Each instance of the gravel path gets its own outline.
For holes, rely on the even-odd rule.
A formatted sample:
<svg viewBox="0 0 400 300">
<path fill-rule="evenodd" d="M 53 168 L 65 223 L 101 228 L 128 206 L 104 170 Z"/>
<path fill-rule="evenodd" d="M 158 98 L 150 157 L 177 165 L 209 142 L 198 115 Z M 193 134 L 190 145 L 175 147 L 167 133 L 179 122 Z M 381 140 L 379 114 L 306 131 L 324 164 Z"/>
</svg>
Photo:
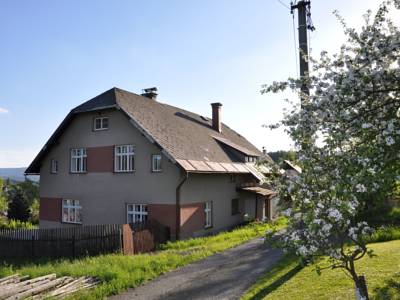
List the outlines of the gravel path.
<svg viewBox="0 0 400 300">
<path fill-rule="evenodd" d="M 263 239 L 259 238 L 239 246 L 209 257 L 205 259 L 160 276 L 144 285 L 134 289 L 131 289 L 124 293 L 110 298 L 116 300 L 141 299 L 146 300 L 161 299 L 165 300 L 182 299 L 239 299 L 242 294 L 256 281 L 258 277 L 273 266 L 282 256 L 283 252 L 278 249 L 272 249 L 263 243 Z"/>
</svg>

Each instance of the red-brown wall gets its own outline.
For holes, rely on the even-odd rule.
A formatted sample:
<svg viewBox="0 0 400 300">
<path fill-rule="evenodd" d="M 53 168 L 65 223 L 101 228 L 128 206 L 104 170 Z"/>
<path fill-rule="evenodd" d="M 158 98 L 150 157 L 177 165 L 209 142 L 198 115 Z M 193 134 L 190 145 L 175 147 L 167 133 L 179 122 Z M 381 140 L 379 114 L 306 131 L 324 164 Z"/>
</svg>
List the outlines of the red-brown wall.
<svg viewBox="0 0 400 300">
<path fill-rule="evenodd" d="M 181 205 L 181 233 L 182 237 L 186 237 L 191 236 L 193 232 L 203 229 L 205 224 L 205 220 L 204 203 L 192 203 L 194 204 Z"/>
<path fill-rule="evenodd" d="M 175 205 L 169 204 L 150 204 L 149 203 L 148 208 L 149 219 L 153 219 L 157 221 L 166 226 L 170 227 L 171 234 L 175 234 L 176 222 L 176 212 Z"/>
<path fill-rule="evenodd" d="M 43 197 L 41 198 L 40 199 L 40 206 L 39 219 L 42 220 L 50 221 L 61 222 L 61 205 L 62 199 L 60 198 L 47 198 Z"/>
<path fill-rule="evenodd" d="M 114 172 L 114 146 L 104 146 L 102 147 L 91 147 L 87 148 L 87 172 Z"/>
<path fill-rule="evenodd" d="M 193 232 L 203 229 L 205 222 L 204 203 L 194 203 L 194 204 L 181 205 L 181 236 L 183 238 L 192 236 Z M 148 207 L 149 219 L 154 219 L 166 226 L 170 227 L 171 235 L 175 236 L 176 220 L 176 212 L 175 205 L 161 204 L 149 204 Z"/>
</svg>

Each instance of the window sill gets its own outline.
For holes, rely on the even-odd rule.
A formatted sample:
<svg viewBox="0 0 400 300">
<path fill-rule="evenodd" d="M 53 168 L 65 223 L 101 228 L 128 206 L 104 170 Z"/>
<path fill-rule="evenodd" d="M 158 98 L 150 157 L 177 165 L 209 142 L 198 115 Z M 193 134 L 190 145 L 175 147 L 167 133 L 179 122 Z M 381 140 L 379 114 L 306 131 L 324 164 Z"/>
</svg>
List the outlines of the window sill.
<svg viewBox="0 0 400 300">
<path fill-rule="evenodd" d="M 75 222 L 61 221 L 62 224 L 67 224 L 78 225 L 82 225 L 82 222 Z"/>
<path fill-rule="evenodd" d="M 155 173 L 162 173 L 162 170 L 153 170 L 150 172 Z"/>
<path fill-rule="evenodd" d="M 136 170 L 122 171 L 113 170 L 115 171 L 113 173 L 119 174 L 123 173 L 121 174 L 128 173 L 135 173 Z"/>
<path fill-rule="evenodd" d="M 210 225 L 209 226 L 205 226 L 204 228 L 205 230 L 210 229 L 214 226 Z"/>
</svg>

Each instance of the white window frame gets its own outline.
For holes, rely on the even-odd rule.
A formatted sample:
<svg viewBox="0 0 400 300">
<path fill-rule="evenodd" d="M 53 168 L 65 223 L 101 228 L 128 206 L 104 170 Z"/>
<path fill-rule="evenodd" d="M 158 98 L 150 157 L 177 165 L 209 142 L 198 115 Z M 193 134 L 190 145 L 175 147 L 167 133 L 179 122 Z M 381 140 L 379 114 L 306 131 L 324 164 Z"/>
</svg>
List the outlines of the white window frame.
<svg viewBox="0 0 400 300">
<path fill-rule="evenodd" d="M 82 207 L 79 200 L 66 199 L 62 199 L 62 213 L 61 211 L 62 217 L 62 221 L 63 223 L 82 224 Z M 63 210 L 67 210 L 67 214 L 65 215 Z"/>
<path fill-rule="evenodd" d="M 130 144 L 126 145 L 119 145 L 115 146 L 114 153 L 114 172 L 121 173 L 131 172 L 135 171 L 135 149 L 134 145 Z"/>
<path fill-rule="evenodd" d="M 73 173 L 86 173 L 87 165 L 87 155 L 86 148 L 72 148 L 70 152 L 71 157 L 70 160 L 70 172 Z"/>
<path fill-rule="evenodd" d="M 148 205 L 146 204 L 142 204 L 130 203 L 126 205 L 127 221 L 127 223 L 133 223 L 146 222 L 148 218 Z"/>
<path fill-rule="evenodd" d="M 209 228 L 213 226 L 213 213 L 212 208 L 213 210 L 213 205 L 212 201 L 208 201 L 204 203 L 205 222 L 205 228 Z"/>
<path fill-rule="evenodd" d="M 58 161 L 55 159 L 51 159 L 50 168 L 50 173 L 53 174 L 57 174 L 58 172 Z"/>
<path fill-rule="evenodd" d="M 96 117 L 95 119 L 94 117 L 93 126 L 93 130 L 96 131 L 108 130 L 109 126 L 109 117 Z M 97 120 L 100 120 L 100 127 L 98 128 L 96 127 L 97 123 Z M 107 119 L 107 125 L 105 128 L 104 124 L 104 120 Z"/>
<path fill-rule="evenodd" d="M 152 170 L 152 172 L 158 173 L 156 172 L 162 172 L 162 158 L 161 154 L 153 154 L 151 158 Z"/>
</svg>

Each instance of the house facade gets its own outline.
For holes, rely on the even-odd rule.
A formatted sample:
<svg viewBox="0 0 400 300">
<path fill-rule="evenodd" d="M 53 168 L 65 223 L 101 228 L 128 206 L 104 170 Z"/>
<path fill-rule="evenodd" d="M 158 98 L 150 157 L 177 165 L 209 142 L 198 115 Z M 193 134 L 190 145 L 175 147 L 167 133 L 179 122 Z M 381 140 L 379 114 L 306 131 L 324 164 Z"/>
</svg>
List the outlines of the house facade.
<svg viewBox="0 0 400 300">
<path fill-rule="evenodd" d="M 154 91 L 140 95 L 114 88 L 72 109 L 28 168 L 25 174 L 40 174 L 40 228 L 48 228 L 94 224 L 115 224 L 139 222 L 154 219 L 170 228 L 172 238 L 185 238 L 213 233 L 241 223 L 246 219 L 269 218 L 273 215 L 271 201 L 272 195 L 258 185 L 262 177 L 253 164 L 262 153 L 244 138 L 221 122 L 221 103 L 212 104 L 213 117 L 211 119 L 156 101 Z"/>
</svg>

